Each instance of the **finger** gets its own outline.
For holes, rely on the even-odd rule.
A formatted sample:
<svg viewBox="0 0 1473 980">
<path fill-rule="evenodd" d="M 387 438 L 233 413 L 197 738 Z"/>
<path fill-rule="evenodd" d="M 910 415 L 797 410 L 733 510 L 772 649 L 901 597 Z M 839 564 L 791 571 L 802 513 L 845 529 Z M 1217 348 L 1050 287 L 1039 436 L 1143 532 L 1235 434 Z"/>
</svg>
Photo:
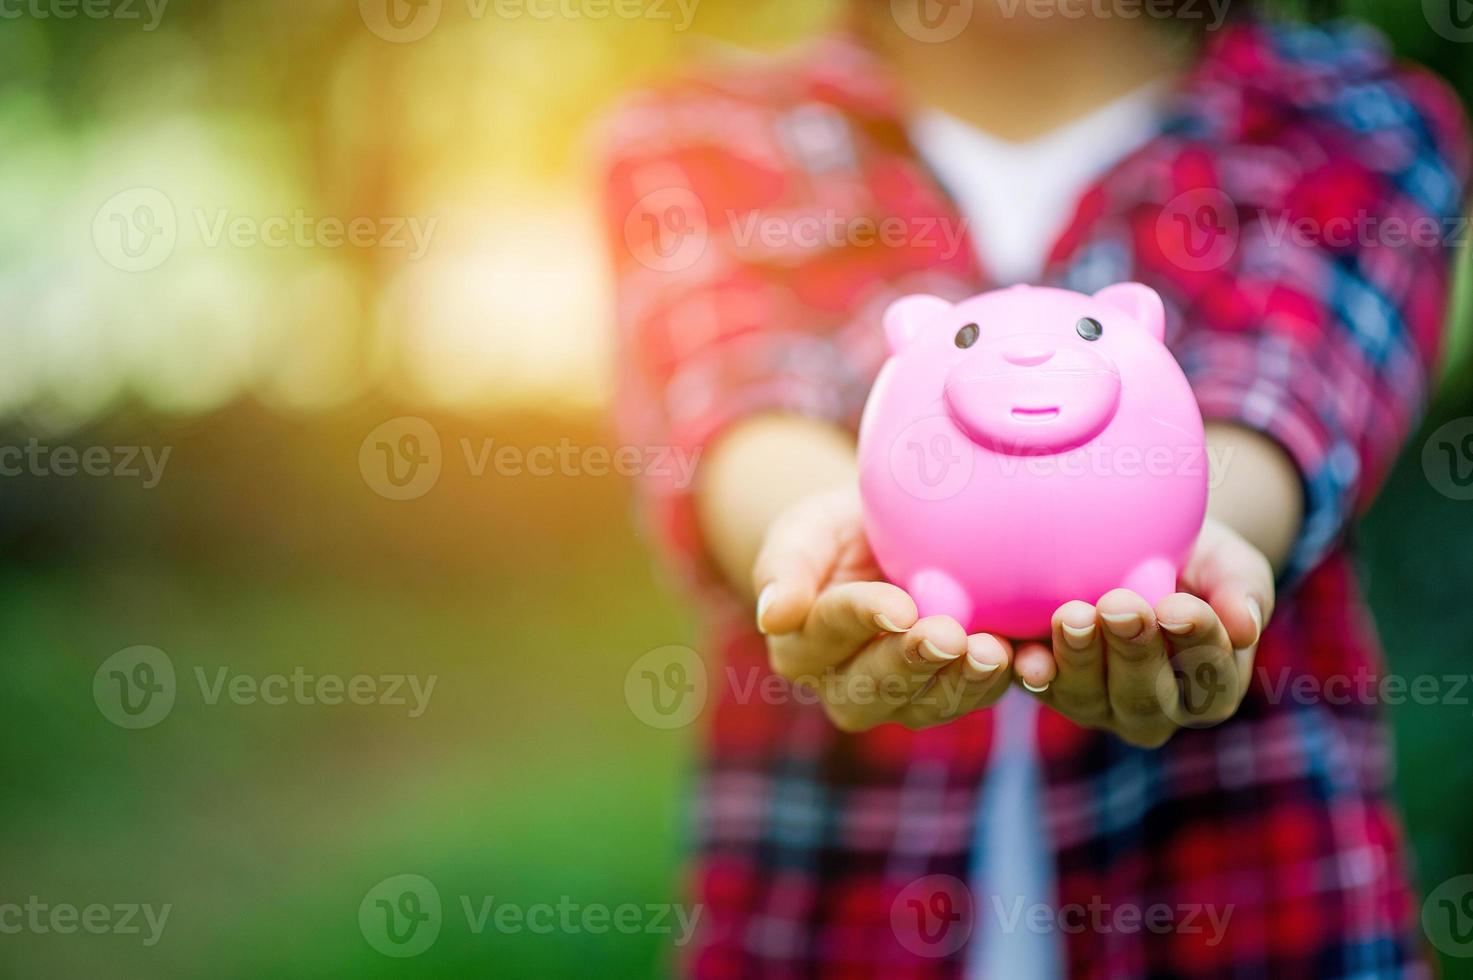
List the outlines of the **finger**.
<svg viewBox="0 0 1473 980">
<path fill-rule="evenodd" d="M 1257 643 L 1263 627 L 1272 616 L 1275 602 L 1274 575 L 1271 565 L 1260 551 L 1235 532 L 1223 526 L 1209 523 L 1203 530 L 1204 540 L 1199 543 L 1182 574 L 1183 587 L 1208 601 L 1224 625 L 1235 649 L 1249 648 Z"/>
<path fill-rule="evenodd" d="M 1175 728 L 1164 711 L 1165 699 L 1177 697 L 1170 670 L 1165 645 L 1152 608 L 1141 596 L 1129 590 L 1116 589 L 1102 597 L 1097 606 L 1105 650 L 1105 673 L 1112 728 L 1133 744 L 1154 747 L 1164 743 Z"/>
<path fill-rule="evenodd" d="M 967 656 L 944 667 L 927 687 L 895 715 L 893 719 L 910 728 L 921 729 L 949 722 L 972 712 L 992 705 L 1006 693 L 1010 685 L 1013 650 L 1007 640 L 988 634 L 977 634 L 967 638 Z"/>
<path fill-rule="evenodd" d="M 821 673 L 849 659 L 879 633 L 899 634 L 916 624 L 917 612 L 913 600 L 898 587 L 882 582 L 857 582 L 829 588 L 819 595 L 799 631 L 770 636 L 768 642 L 770 659 L 775 672 L 790 679 L 798 675 Z"/>
<path fill-rule="evenodd" d="M 902 633 L 914 626 L 919 618 L 916 604 L 904 590 L 887 582 L 854 582 L 828 588 L 819 596 L 801 630 L 801 634 L 815 644 L 853 649 L 865 640 L 879 633 Z"/>
<path fill-rule="evenodd" d="M 1170 651 L 1170 669 L 1178 692 L 1177 698 L 1166 702 L 1167 715 L 1179 726 L 1199 728 L 1209 727 L 1229 719 L 1240 705 L 1246 685 L 1227 630 L 1214 610 L 1206 601 L 1187 593 L 1176 593 L 1163 599 L 1156 608 L 1158 626 L 1167 634 Z"/>
<path fill-rule="evenodd" d="M 888 720 L 931 684 L 937 673 L 966 654 L 968 639 L 962 627 L 950 617 L 938 616 L 918 621 L 908 633 L 886 635 L 867 646 L 852 658 L 836 668 L 832 682 L 823 684 L 826 711 L 837 727 L 848 732 L 863 731 Z"/>
<path fill-rule="evenodd" d="M 1023 687 L 1034 694 L 1042 693 L 1048 690 L 1056 675 L 1056 666 L 1052 652 L 1046 645 L 1036 642 L 1026 642 L 1017 647 L 1013 663 L 1014 676 Z"/>
<path fill-rule="evenodd" d="M 1094 606 L 1081 601 L 1071 601 L 1056 611 L 1052 620 L 1053 657 L 1057 673 L 1048 691 L 1040 695 L 1040 699 L 1077 723 L 1089 727 L 1101 726 L 1108 720 L 1110 712 L 1105 679 L 1104 643 L 1097 625 L 1097 612 Z"/>
<path fill-rule="evenodd" d="M 817 513 L 804 511 L 778 518 L 769 530 L 753 567 L 753 588 L 757 596 L 756 621 L 760 632 L 777 635 L 793 632 L 801 628 L 832 569 L 835 556 L 835 529 Z"/>
<path fill-rule="evenodd" d="M 757 628 L 765 634 L 785 634 L 796 631 L 802 626 L 834 564 L 834 531 L 820 520 L 779 517 L 768 531 L 751 572 L 751 583 L 757 595 Z"/>
</svg>

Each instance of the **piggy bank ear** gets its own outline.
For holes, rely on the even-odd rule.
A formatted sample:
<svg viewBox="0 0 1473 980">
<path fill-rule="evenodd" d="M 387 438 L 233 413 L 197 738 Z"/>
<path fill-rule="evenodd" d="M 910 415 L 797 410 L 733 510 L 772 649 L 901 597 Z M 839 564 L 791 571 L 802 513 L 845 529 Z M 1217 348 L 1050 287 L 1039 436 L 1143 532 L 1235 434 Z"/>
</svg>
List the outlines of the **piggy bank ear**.
<svg viewBox="0 0 1473 980">
<path fill-rule="evenodd" d="M 927 322 L 952 309 L 952 304 L 938 297 L 922 294 L 916 294 L 896 300 L 886 310 L 883 316 L 883 325 L 891 354 L 897 353 L 906 347 L 918 335 L 919 331 Z"/>
<path fill-rule="evenodd" d="M 1164 340 L 1165 324 L 1165 311 L 1162 299 L 1151 287 L 1135 282 L 1127 282 L 1110 286 L 1094 294 L 1093 298 L 1125 312 L 1144 328 L 1159 343 Z"/>
</svg>

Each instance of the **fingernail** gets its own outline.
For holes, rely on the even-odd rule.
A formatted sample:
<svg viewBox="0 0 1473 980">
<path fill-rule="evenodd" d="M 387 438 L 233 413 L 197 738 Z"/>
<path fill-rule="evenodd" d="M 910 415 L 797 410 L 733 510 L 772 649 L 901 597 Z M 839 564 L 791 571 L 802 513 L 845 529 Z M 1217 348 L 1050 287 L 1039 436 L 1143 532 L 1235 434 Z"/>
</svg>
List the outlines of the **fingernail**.
<svg viewBox="0 0 1473 980">
<path fill-rule="evenodd" d="M 896 625 L 885 614 L 881 613 L 875 615 L 874 620 L 880 629 L 892 633 L 902 633 L 906 631 Z"/>
<path fill-rule="evenodd" d="M 1178 636 L 1184 636 L 1193 632 L 1194 628 L 1193 624 L 1189 623 L 1177 623 L 1158 620 L 1158 625 L 1164 630 Z"/>
<path fill-rule="evenodd" d="M 1022 681 L 1022 686 L 1027 690 L 1036 694 L 1042 693 L 1048 690 L 1051 682 L 1043 684 L 1041 687 L 1036 687 L 1030 684 L 1026 681 Z"/>
<path fill-rule="evenodd" d="M 1111 632 L 1124 639 L 1133 639 L 1141 634 L 1144 629 L 1144 621 L 1138 613 L 1118 614 L 1102 614 L 1101 617 L 1110 628 Z"/>
<path fill-rule="evenodd" d="M 941 650 L 928 638 L 923 638 L 920 644 L 922 655 L 931 662 L 940 664 L 952 662 L 962 654 L 949 654 Z"/>
<path fill-rule="evenodd" d="M 1001 667 L 1002 663 L 991 663 L 980 661 L 968 653 L 966 665 L 972 674 L 979 675 L 971 679 L 978 680 L 983 679 L 992 675 Z"/>
<path fill-rule="evenodd" d="M 1264 623 L 1262 609 L 1257 599 L 1250 596 L 1247 600 L 1249 611 L 1255 623 L 1257 630 L 1254 643 L 1257 643 L 1262 634 Z"/>
<path fill-rule="evenodd" d="M 776 583 L 768 583 L 761 591 L 758 597 L 756 608 L 756 625 L 759 632 L 767 636 L 767 629 L 764 623 L 765 615 L 776 594 Z"/>
<path fill-rule="evenodd" d="M 1083 629 L 1064 623 L 1061 627 L 1067 645 L 1075 650 L 1084 650 L 1094 638 L 1095 632 L 1095 626 L 1091 624 Z"/>
</svg>

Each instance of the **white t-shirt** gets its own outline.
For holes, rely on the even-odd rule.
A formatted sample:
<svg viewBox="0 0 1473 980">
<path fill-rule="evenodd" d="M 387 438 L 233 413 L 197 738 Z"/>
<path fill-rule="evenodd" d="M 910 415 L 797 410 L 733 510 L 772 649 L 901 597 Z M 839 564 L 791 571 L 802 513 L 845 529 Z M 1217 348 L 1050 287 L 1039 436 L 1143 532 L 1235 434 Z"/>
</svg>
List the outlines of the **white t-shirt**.
<svg viewBox="0 0 1473 980">
<path fill-rule="evenodd" d="M 999 285 L 1037 281 L 1053 243 L 1064 232 L 1082 194 L 1111 167 L 1149 141 L 1159 130 L 1160 107 L 1166 86 L 1154 82 L 1026 144 L 1004 141 L 939 110 L 921 110 L 910 120 L 909 133 L 917 150 L 959 207 L 985 272 Z"/>
<path fill-rule="evenodd" d="M 1054 242 L 1064 233 L 1082 194 L 1106 171 L 1157 135 L 1164 87 L 1154 83 L 1025 144 L 1002 141 L 948 114 L 926 109 L 913 116 L 908 130 L 919 153 L 959 207 L 983 269 L 996 285 L 1038 281 Z M 1054 978 L 1064 974 L 1061 938 L 1056 932 L 1029 932 L 1029 909 L 1038 904 L 1057 910 L 1051 847 L 1047 835 L 1037 743 L 1037 701 L 1015 688 L 995 708 L 993 751 L 981 790 L 970 880 L 977 925 L 969 951 L 967 973 L 971 978 Z"/>
</svg>

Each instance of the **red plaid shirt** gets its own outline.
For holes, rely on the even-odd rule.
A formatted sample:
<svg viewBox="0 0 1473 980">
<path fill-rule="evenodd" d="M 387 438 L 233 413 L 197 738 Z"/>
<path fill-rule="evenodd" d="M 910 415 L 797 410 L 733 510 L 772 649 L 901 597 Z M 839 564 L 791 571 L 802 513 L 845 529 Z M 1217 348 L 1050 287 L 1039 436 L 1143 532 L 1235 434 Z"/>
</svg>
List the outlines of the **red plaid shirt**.
<svg viewBox="0 0 1473 980">
<path fill-rule="evenodd" d="M 1234 720 L 1213 730 L 1182 732 L 1159 751 L 1141 750 L 1043 711 L 1040 722 L 1046 826 L 1057 866 L 1057 914 L 1072 977 L 1419 976 L 1426 972 L 1390 782 L 1388 737 L 1375 705 L 1271 695 L 1263 679 L 1381 672 L 1381 652 L 1343 548 L 1348 522 L 1366 505 L 1418 419 L 1438 347 L 1450 274 L 1443 239 L 1459 212 L 1470 159 L 1460 107 L 1435 79 L 1391 64 L 1380 39 L 1362 27 L 1319 29 L 1244 22 L 1217 33 L 1175 95 L 1158 136 L 1087 191 L 1049 259 L 1044 280 L 1086 293 L 1131 278 L 1155 287 L 1168 304 L 1168 336 L 1207 416 L 1262 430 L 1287 448 L 1303 475 L 1308 513 L 1274 619 L 1259 648 L 1257 683 Z M 853 428 L 883 353 L 878 315 L 893 297 L 920 291 L 961 299 L 989 286 L 969 247 L 947 242 L 962 218 L 911 149 L 884 69 L 859 44 L 833 37 L 790 57 L 713 70 L 636 98 L 613 119 L 607 203 L 618 287 L 622 426 L 628 442 L 697 451 L 728 424 L 760 411 L 802 412 Z M 694 900 L 706 906 L 687 966 L 694 975 L 957 976 L 974 920 L 995 912 L 966 890 L 978 793 L 991 745 L 991 711 L 919 734 L 891 726 L 856 736 L 836 733 L 816 705 L 760 687 L 766 656 L 749 614 L 721 592 L 705 560 L 687 486 L 651 478 L 643 487 L 652 529 L 711 599 L 709 738 L 695 813 Z M 1224 939 L 1206 925 L 1207 909 L 1230 915 Z M 1393 237 L 1393 218 L 1433 234 Z M 769 217 L 789 236 L 763 235 Z"/>
</svg>

